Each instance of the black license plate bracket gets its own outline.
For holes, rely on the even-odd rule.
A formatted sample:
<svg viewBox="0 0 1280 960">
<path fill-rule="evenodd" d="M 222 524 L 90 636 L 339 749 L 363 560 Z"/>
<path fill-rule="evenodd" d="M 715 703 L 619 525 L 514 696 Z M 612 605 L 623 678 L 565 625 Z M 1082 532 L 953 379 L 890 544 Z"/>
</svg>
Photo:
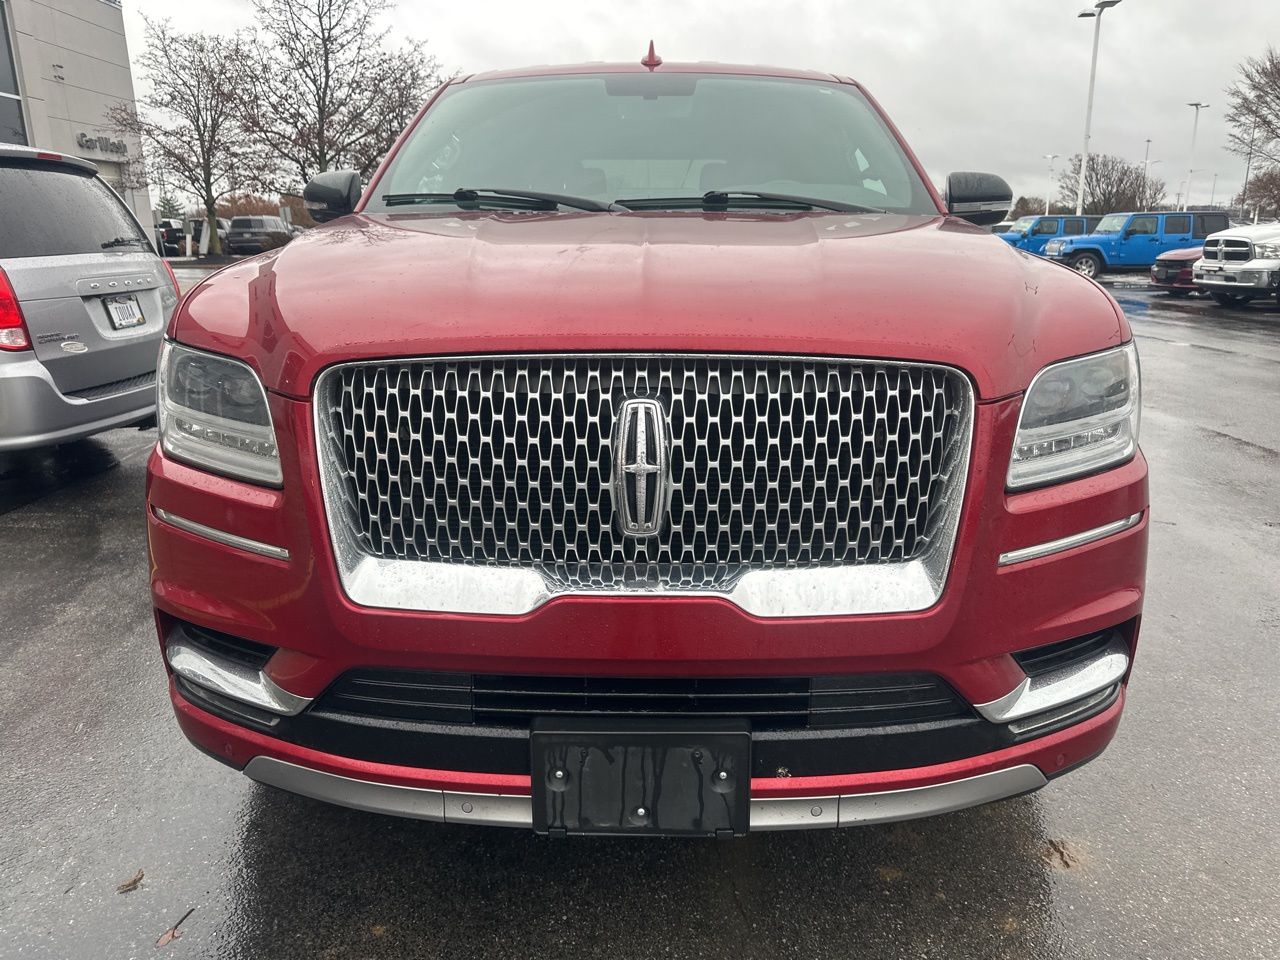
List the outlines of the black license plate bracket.
<svg viewBox="0 0 1280 960">
<path fill-rule="evenodd" d="M 552 836 L 583 835 L 716 837 L 740 836 L 748 832 L 750 815 L 751 732 L 746 721 L 687 721 L 630 725 L 615 721 L 604 722 L 540 718 L 534 722 L 530 739 L 534 830 Z"/>
</svg>

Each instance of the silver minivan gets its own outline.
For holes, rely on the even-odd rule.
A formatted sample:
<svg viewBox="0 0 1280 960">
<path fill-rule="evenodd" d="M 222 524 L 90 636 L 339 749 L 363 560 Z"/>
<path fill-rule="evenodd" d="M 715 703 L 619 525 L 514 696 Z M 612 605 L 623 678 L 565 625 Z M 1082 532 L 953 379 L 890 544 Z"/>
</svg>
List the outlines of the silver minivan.
<svg viewBox="0 0 1280 960">
<path fill-rule="evenodd" d="M 32 148 L 0 144 L 0 452 L 55 444 L 147 420 L 154 414 L 156 365 L 164 330 L 179 297 L 169 266 L 155 253 L 148 233 L 116 193 L 98 175 L 94 163 Z"/>
</svg>

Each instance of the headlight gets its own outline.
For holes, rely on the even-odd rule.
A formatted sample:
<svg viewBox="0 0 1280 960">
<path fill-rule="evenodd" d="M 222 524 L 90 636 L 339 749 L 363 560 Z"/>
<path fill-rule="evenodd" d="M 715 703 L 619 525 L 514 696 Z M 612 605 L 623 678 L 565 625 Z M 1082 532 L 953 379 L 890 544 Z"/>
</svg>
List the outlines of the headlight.
<svg viewBox="0 0 1280 960">
<path fill-rule="evenodd" d="M 1271 242 L 1273 243 L 1260 243 L 1254 245 L 1254 254 L 1256 259 L 1266 259 L 1271 260 L 1280 259 L 1280 243 Z"/>
<path fill-rule="evenodd" d="M 1057 482 L 1120 464 L 1132 458 L 1137 450 L 1140 418 L 1140 373 L 1136 347 L 1131 343 L 1115 350 L 1047 366 L 1034 378 L 1024 399 L 1006 483 L 1013 489 Z"/>
<path fill-rule="evenodd" d="M 166 342 L 160 355 L 158 411 L 159 435 L 163 451 L 174 459 L 232 477 L 268 485 L 281 485 L 282 477 L 274 431 L 263 386 L 253 371 L 242 362 Z"/>
</svg>

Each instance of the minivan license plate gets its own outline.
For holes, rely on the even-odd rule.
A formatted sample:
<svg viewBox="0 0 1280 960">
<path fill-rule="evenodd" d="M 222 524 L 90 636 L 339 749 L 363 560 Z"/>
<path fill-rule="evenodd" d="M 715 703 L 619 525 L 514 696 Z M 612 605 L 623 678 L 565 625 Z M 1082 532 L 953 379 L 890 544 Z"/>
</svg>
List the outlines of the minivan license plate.
<svg viewBox="0 0 1280 960">
<path fill-rule="evenodd" d="M 132 296 L 123 296 L 104 299 L 112 329 L 121 330 L 139 326 L 145 324 L 145 318 L 136 297 Z"/>
</svg>

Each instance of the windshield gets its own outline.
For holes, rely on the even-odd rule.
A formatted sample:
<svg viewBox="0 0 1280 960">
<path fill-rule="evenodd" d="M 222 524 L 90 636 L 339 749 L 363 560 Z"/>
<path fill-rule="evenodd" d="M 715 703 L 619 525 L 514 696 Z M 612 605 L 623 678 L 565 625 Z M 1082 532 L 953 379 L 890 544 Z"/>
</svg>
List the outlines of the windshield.
<svg viewBox="0 0 1280 960">
<path fill-rule="evenodd" d="M 937 214 L 933 201 L 899 145 L 862 94 L 849 84 L 746 76 L 649 73 L 563 76 L 471 82 L 448 87 L 394 158 L 366 210 L 405 209 L 386 204 L 386 195 L 451 194 L 460 188 L 506 188 L 575 196 L 605 203 L 632 198 L 699 197 L 709 191 L 751 191 L 787 194 L 902 213 Z"/>
<path fill-rule="evenodd" d="M 22 163 L 14 165 L 0 165 L 0 259 L 112 252 L 150 251 L 151 244 L 127 209 L 105 183 L 96 177 L 58 164 Z"/>
<path fill-rule="evenodd" d="M 1022 217 L 1015 221 L 1010 228 L 1010 232 L 1028 232 L 1037 219 L 1034 217 Z"/>
<path fill-rule="evenodd" d="M 1124 227 L 1129 218 L 1128 214 L 1114 214 L 1103 217 L 1096 226 L 1093 232 L 1098 234 L 1113 233 L 1119 233 Z"/>
</svg>

